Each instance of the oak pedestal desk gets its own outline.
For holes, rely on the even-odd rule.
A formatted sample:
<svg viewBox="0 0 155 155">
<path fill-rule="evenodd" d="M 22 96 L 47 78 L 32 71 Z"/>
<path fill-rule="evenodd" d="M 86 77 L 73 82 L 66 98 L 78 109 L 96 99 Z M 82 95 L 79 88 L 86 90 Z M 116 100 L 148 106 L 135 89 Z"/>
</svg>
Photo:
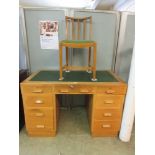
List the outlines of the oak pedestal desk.
<svg viewBox="0 0 155 155">
<path fill-rule="evenodd" d="M 86 72 L 82 71 L 74 71 L 67 73 L 66 71 L 64 74 L 65 79 L 59 82 L 59 71 L 40 71 L 33 74 L 20 84 L 21 88 L 24 106 L 24 112 L 25 116 L 26 128 L 28 135 L 33 136 L 55 136 L 57 132 L 58 125 L 59 109 L 59 103 L 58 94 L 88 94 L 88 106 L 87 111 L 90 128 L 90 132 L 92 136 L 117 136 L 120 129 L 124 100 L 126 94 L 127 84 L 118 77 L 110 71 L 97 71 L 96 73 L 98 81 L 91 81 L 92 75 Z"/>
</svg>

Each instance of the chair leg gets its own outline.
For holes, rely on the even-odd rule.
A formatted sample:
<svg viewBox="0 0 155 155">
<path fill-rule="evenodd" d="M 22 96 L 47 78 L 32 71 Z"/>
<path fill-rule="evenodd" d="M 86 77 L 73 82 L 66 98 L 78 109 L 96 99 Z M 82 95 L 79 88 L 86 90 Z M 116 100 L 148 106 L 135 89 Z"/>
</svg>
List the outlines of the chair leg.
<svg viewBox="0 0 155 155">
<path fill-rule="evenodd" d="M 91 54 L 91 47 L 89 47 L 88 60 L 88 66 L 90 66 Z"/>
<path fill-rule="evenodd" d="M 69 63 L 69 54 L 68 47 L 66 47 L 66 67 L 68 67 Z M 67 70 L 66 68 L 66 72 L 69 72 L 68 68 Z"/>
<path fill-rule="evenodd" d="M 91 57 L 91 47 L 89 47 L 88 56 L 88 67 L 92 66 L 90 65 Z M 91 70 L 87 69 L 89 70 L 86 72 L 91 73 Z"/>
<path fill-rule="evenodd" d="M 95 43 L 93 50 L 94 51 L 93 58 L 93 76 L 92 81 L 97 81 L 96 76 L 96 45 Z"/>
<path fill-rule="evenodd" d="M 59 65 L 60 67 L 59 72 L 60 72 L 59 76 L 59 80 L 63 80 L 62 71 L 62 45 L 59 45 Z"/>
</svg>

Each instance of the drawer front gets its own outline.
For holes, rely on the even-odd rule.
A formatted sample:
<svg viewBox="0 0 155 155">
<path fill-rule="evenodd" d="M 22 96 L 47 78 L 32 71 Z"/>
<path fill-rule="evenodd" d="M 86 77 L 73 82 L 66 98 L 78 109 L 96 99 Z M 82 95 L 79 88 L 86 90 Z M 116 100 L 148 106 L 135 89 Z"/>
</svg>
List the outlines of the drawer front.
<svg viewBox="0 0 155 155">
<path fill-rule="evenodd" d="M 122 108 L 124 101 L 124 95 L 106 95 L 98 94 L 96 95 L 95 96 L 95 100 L 94 104 L 95 108 Z"/>
<path fill-rule="evenodd" d="M 95 93 L 95 86 L 91 86 L 85 85 L 86 86 L 82 85 L 76 85 L 72 84 L 70 85 L 59 85 L 55 86 L 54 91 L 55 93 L 60 94 L 66 94 L 70 93 L 77 94 L 75 93 L 81 94 L 79 93 L 84 94 L 90 94 Z"/>
<path fill-rule="evenodd" d="M 28 121 L 35 121 L 37 120 L 45 122 L 43 121 L 49 121 L 54 119 L 54 112 L 53 108 L 26 108 L 25 112 L 26 116 L 28 119 Z"/>
<path fill-rule="evenodd" d="M 40 130 L 48 128 L 51 128 L 53 131 L 54 127 L 54 120 L 50 117 L 46 117 L 42 118 L 38 117 L 34 118 L 36 117 L 32 117 L 26 116 L 26 125 L 27 129 L 39 129 L 37 130 L 41 129 Z"/>
<path fill-rule="evenodd" d="M 24 105 L 27 107 L 51 107 L 55 106 L 52 104 L 54 104 L 53 99 L 53 95 L 49 94 L 51 95 L 43 94 L 38 95 L 34 94 L 35 95 L 25 95 L 25 100 Z"/>
<path fill-rule="evenodd" d="M 118 86 L 120 85 L 114 86 L 115 85 L 111 86 L 98 86 L 96 90 L 97 93 L 100 93 L 108 95 L 121 95 L 126 94 L 126 86 Z"/>
<path fill-rule="evenodd" d="M 27 94 L 27 93 L 34 94 L 40 94 L 49 93 L 53 92 L 53 86 L 47 85 L 49 86 L 45 85 L 37 85 L 39 84 L 35 85 L 34 84 L 32 85 L 23 85 L 22 88 L 23 92 Z"/>
<path fill-rule="evenodd" d="M 119 131 L 120 129 L 120 121 L 94 121 L 92 131 L 100 132 L 101 133 L 105 131 L 105 132 L 108 131 Z"/>
<path fill-rule="evenodd" d="M 27 127 L 27 131 L 29 132 L 33 132 L 34 134 L 39 132 L 38 136 L 39 135 L 41 135 L 41 133 L 47 133 L 54 130 L 53 127 L 46 126 L 45 124 L 35 124 L 37 125 L 32 125 L 29 127 Z"/>
<path fill-rule="evenodd" d="M 112 121 L 116 120 L 120 120 L 122 115 L 122 110 L 120 109 L 95 109 L 94 112 L 94 120 L 112 120 L 110 121 L 114 120 Z"/>
<path fill-rule="evenodd" d="M 83 93 L 88 94 L 86 93 L 90 94 L 88 93 L 92 94 L 96 92 L 96 87 L 95 86 L 91 86 L 85 85 L 87 86 L 80 85 L 78 86 L 79 90 L 79 93 Z"/>
</svg>

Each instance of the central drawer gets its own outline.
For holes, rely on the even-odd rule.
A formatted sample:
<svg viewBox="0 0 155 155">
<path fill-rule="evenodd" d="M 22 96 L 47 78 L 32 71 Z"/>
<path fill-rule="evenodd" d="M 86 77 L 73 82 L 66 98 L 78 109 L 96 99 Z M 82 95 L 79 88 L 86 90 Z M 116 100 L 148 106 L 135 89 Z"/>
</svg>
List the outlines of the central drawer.
<svg viewBox="0 0 155 155">
<path fill-rule="evenodd" d="M 26 106 L 31 107 L 51 107 L 55 106 L 52 104 L 54 104 L 53 99 L 53 95 L 51 94 L 43 94 L 35 95 L 37 94 L 33 94 L 29 95 L 25 95 L 25 101 L 27 101 L 23 104 L 27 104 L 24 106 L 28 107 Z"/>
<path fill-rule="evenodd" d="M 67 93 L 74 94 L 81 94 L 79 93 L 84 94 L 90 94 L 95 93 L 95 86 L 85 85 L 78 85 L 74 84 L 70 84 L 68 85 L 56 85 L 54 88 L 54 93 L 59 94 L 69 94 Z"/>
</svg>

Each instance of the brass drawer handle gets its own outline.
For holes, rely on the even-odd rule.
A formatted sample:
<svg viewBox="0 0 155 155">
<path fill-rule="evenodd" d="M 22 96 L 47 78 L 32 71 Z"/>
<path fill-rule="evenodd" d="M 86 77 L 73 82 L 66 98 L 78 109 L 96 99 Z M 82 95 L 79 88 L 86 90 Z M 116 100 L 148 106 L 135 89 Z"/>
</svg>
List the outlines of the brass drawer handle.
<svg viewBox="0 0 155 155">
<path fill-rule="evenodd" d="M 44 116 L 44 113 L 35 113 L 36 118 L 37 117 L 41 117 Z"/>
<path fill-rule="evenodd" d="M 102 125 L 102 128 L 110 128 L 112 126 L 108 124 L 105 125 Z"/>
<path fill-rule="evenodd" d="M 89 90 L 80 90 L 80 93 L 89 93 Z"/>
<path fill-rule="evenodd" d="M 39 128 L 42 129 L 46 127 L 43 125 L 36 125 L 36 128 Z"/>
<path fill-rule="evenodd" d="M 104 116 L 107 117 L 111 117 L 113 115 L 110 113 L 104 113 Z"/>
<path fill-rule="evenodd" d="M 116 91 L 114 90 L 106 90 L 106 93 L 108 94 L 112 94 Z"/>
<path fill-rule="evenodd" d="M 38 104 L 43 104 L 43 101 L 41 100 L 36 100 L 35 103 Z"/>
<path fill-rule="evenodd" d="M 112 100 L 106 100 L 105 99 L 104 104 L 113 104 L 115 102 Z"/>
<path fill-rule="evenodd" d="M 37 90 L 33 90 L 32 93 L 43 93 L 43 90 L 39 89 Z"/>
<path fill-rule="evenodd" d="M 61 93 L 68 93 L 70 91 L 68 90 L 60 90 Z"/>
</svg>

